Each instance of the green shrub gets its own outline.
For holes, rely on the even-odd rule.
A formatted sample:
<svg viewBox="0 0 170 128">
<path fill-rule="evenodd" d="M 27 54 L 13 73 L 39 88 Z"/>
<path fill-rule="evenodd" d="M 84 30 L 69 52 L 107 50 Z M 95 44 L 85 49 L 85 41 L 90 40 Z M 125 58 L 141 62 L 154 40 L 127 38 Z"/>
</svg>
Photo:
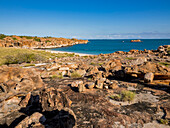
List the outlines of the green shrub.
<svg viewBox="0 0 170 128">
<path fill-rule="evenodd" d="M 135 97 L 135 93 L 130 91 L 122 91 L 121 94 L 121 100 L 124 101 L 132 101 L 134 98 Z"/>
<path fill-rule="evenodd" d="M 90 65 L 95 65 L 95 63 L 91 62 Z"/>
<path fill-rule="evenodd" d="M 34 38 L 34 41 L 40 42 L 42 41 L 38 38 Z"/>
<path fill-rule="evenodd" d="M 71 77 L 74 78 L 78 78 L 82 77 L 80 74 L 75 71 L 76 72 L 71 73 Z"/>
<path fill-rule="evenodd" d="M 100 63 L 97 65 L 101 66 L 105 63 Z"/>
<path fill-rule="evenodd" d="M 121 95 L 112 95 L 114 96 L 110 96 L 110 98 L 117 101 L 121 101 Z"/>
<path fill-rule="evenodd" d="M 88 58 L 88 56 L 83 56 L 84 58 Z"/>
<path fill-rule="evenodd" d="M 167 50 L 167 52 L 170 52 L 170 47 L 168 47 Z"/>
<path fill-rule="evenodd" d="M 92 80 L 92 78 L 88 78 L 88 80 Z"/>
<path fill-rule="evenodd" d="M 37 62 L 38 61 L 40 57 L 40 61 L 45 59 L 45 61 L 50 58 L 55 59 L 57 57 L 59 58 L 66 57 L 76 56 L 73 54 L 69 55 L 71 54 L 59 53 L 52 53 L 41 50 L 34 50 L 26 49 L 18 48 L 14 48 L 0 47 L 0 65 L 6 64 L 4 63 L 8 60 L 10 60 L 11 63 L 11 60 L 15 60 L 16 58 L 16 61 L 17 61 L 16 56 L 18 56 L 18 54 L 35 54 Z M 15 62 L 17 63 L 18 63 L 18 62 Z"/>
<path fill-rule="evenodd" d="M 62 72 L 60 72 L 57 76 L 57 78 L 62 79 L 63 77 Z"/>
<path fill-rule="evenodd" d="M 34 37 L 29 36 L 25 36 L 26 39 L 32 39 Z"/>
<path fill-rule="evenodd" d="M 4 39 L 6 36 L 7 35 L 1 34 L 0 35 L 0 39 Z"/>
<path fill-rule="evenodd" d="M 17 64 L 18 62 L 18 58 L 15 57 L 11 55 L 8 55 L 4 57 L 5 61 L 4 64 Z"/>
<path fill-rule="evenodd" d="M 46 38 L 53 38 L 50 36 L 45 36 L 47 37 L 43 37 Z"/>
<path fill-rule="evenodd" d="M 25 36 L 20 36 L 18 37 L 23 38 Z"/>
<path fill-rule="evenodd" d="M 170 63 L 166 62 L 160 62 L 159 64 L 163 65 L 167 67 L 170 66 Z"/>
<path fill-rule="evenodd" d="M 74 57 L 75 55 L 75 53 L 70 53 L 72 54 L 68 53 L 65 53 L 66 56 L 70 57 Z"/>
<path fill-rule="evenodd" d="M 73 41 L 77 39 L 73 38 L 70 40 L 74 40 Z"/>
<path fill-rule="evenodd" d="M 52 42 L 48 40 L 44 41 L 47 43 L 48 42 Z"/>
<path fill-rule="evenodd" d="M 56 54 L 56 57 L 60 58 L 65 57 L 74 57 L 76 55 L 73 53 L 60 53 Z"/>
<path fill-rule="evenodd" d="M 60 74 L 53 75 L 52 78 L 53 79 L 57 78 L 62 79 L 63 78 L 62 73 L 58 73 Z"/>
<path fill-rule="evenodd" d="M 13 38 L 13 40 L 17 40 L 17 38 Z"/>
<path fill-rule="evenodd" d="M 46 58 L 40 55 L 31 53 L 24 53 L 20 54 L 15 55 L 17 56 L 9 55 L 8 55 L 4 57 L 5 59 L 5 64 L 15 64 L 26 63 L 30 63 L 31 61 L 35 62 L 33 61 L 46 61 Z"/>
<path fill-rule="evenodd" d="M 35 65 L 35 64 L 25 64 L 24 67 L 36 66 Z"/>
<path fill-rule="evenodd" d="M 130 60 L 134 60 L 136 59 L 132 57 L 128 57 L 126 59 Z"/>
<path fill-rule="evenodd" d="M 112 99 L 118 101 L 130 101 L 128 102 L 133 101 L 133 99 L 134 99 L 136 94 L 134 92 L 128 91 L 121 91 L 120 94 L 114 95 L 109 97 Z"/>
<path fill-rule="evenodd" d="M 53 76 L 50 78 L 54 79 L 58 77 L 56 75 L 51 75 Z"/>
<path fill-rule="evenodd" d="M 169 120 L 167 119 L 160 119 L 160 123 L 163 124 L 168 125 L 169 124 Z"/>
</svg>

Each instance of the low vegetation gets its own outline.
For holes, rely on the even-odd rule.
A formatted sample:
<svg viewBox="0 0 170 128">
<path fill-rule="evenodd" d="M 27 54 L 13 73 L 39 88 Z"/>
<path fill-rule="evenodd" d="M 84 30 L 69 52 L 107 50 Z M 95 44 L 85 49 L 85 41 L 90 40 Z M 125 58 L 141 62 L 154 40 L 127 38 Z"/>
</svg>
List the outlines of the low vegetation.
<svg viewBox="0 0 170 128">
<path fill-rule="evenodd" d="M 13 40 L 17 40 L 18 39 L 14 37 Z"/>
<path fill-rule="evenodd" d="M 88 58 L 88 56 L 83 56 L 84 58 Z"/>
<path fill-rule="evenodd" d="M 163 65 L 167 67 L 170 66 L 170 63 L 166 62 L 160 62 L 159 64 Z"/>
<path fill-rule="evenodd" d="M 134 100 L 136 94 L 134 92 L 130 91 L 121 91 L 120 94 L 114 95 L 109 97 L 112 99 L 118 101 L 124 101 L 122 102 L 129 101 L 130 102 Z"/>
<path fill-rule="evenodd" d="M 41 39 L 37 38 L 34 38 L 34 41 L 41 42 Z"/>
<path fill-rule="evenodd" d="M 33 37 L 29 36 L 25 36 L 26 39 L 33 39 Z"/>
<path fill-rule="evenodd" d="M 99 66 L 101 66 L 105 63 L 98 63 Z"/>
<path fill-rule="evenodd" d="M 57 57 L 59 58 L 66 57 L 72 57 L 76 54 L 60 53 L 52 53 L 44 51 L 36 50 L 25 49 L 17 48 L 4 48 L 0 47 L 0 65 L 6 64 L 10 64 L 25 63 L 29 63 L 33 61 L 44 61 L 42 62 L 48 61 L 49 58 L 52 58 L 53 59 Z"/>
<path fill-rule="evenodd" d="M 76 72 L 71 73 L 71 78 L 78 78 L 82 77 L 80 74 L 75 71 Z"/>
<path fill-rule="evenodd" d="M 52 42 L 48 40 L 44 41 L 47 43 L 48 42 Z"/>
<path fill-rule="evenodd" d="M 0 39 L 4 39 L 6 36 L 7 35 L 1 34 L 0 35 Z"/>
<path fill-rule="evenodd" d="M 168 47 L 167 52 L 170 56 L 170 47 Z"/>
<path fill-rule="evenodd" d="M 51 75 L 53 76 L 50 78 L 54 79 L 57 78 L 62 79 L 63 77 L 62 73 L 61 72 L 55 75 Z"/>
<path fill-rule="evenodd" d="M 90 65 L 95 65 L 95 63 L 93 62 L 91 62 Z"/>
<path fill-rule="evenodd" d="M 169 120 L 167 119 L 161 119 L 158 121 L 162 124 L 168 125 L 169 124 Z"/>
<path fill-rule="evenodd" d="M 128 57 L 126 59 L 130 60 L 134 60 L 136 59 L 132 57 Z"/>
<path fill-rule="evenodd" d="M 26 64 L 22 67 L 26 67 L 35 66 L 35 64 L 27 63 L 29 64 Z"/>
<path fill-rule="evenodd" d="M 31 53 L 21 53 L 14 56 L 15 55 L 8 55 L 4 57 L 5 59 L 5 64 L 15 64 L 28 63 L 38 61 L 43 62 L 47 60 L 45 57 L 37 54 Z"/>
<path fill-rule="evenodd" d="M 56 57 L 60 58 L 67 57 L 74 57 L 76 55 L 73 53 L 58 53 L 57 52 Z"/>
</svg>

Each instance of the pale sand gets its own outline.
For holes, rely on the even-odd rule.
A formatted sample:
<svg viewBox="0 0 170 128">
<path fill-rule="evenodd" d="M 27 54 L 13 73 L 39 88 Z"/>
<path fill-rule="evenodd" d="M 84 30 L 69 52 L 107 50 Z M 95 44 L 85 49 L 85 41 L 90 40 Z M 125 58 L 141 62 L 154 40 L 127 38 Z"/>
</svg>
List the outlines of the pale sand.
<svg viewBox="0 0 170 128">
<path fill-rule="evenodd" d="M 73 54 L 74 53 L 75 55 L 84 56 L 90 56 L 94 54 L 89 54 L 77 53 L 71 52 L 61 51 L 55 51 L 49 50 L 45 50 L 46 52 L 57 53 L 66 53 Z"/>
</svg>

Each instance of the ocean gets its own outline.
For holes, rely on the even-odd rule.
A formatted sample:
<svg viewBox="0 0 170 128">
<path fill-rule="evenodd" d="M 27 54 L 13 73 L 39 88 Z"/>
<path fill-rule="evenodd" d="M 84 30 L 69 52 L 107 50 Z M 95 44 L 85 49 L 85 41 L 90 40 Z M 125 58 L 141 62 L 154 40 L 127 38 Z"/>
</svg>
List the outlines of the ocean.
<svg viewBox="0 0 170 128">
<path fill-rule="evenodd" d="M 130 39 L 97 39 L 93 40 L 88 40 L 90 41 L 86 44 L 78 44 L 73 46 L 57 48 L 53 49 L 50 49 L 56 51 L 61 51 L 72 52 L 79 53 L 92 54 L 97 55 L 103 53 L 103 54 L 112 53 L 118 51 L 126 51 L 126 52 L 132 49 L 143 50 L 145 49 L 150 50 L 155 50 L 161 45 L 170 45 L 170 39 L 144 39 L 140 40 L 143 42 L 133 42 L 135 43 L 130 42 Z"/>
</svg>

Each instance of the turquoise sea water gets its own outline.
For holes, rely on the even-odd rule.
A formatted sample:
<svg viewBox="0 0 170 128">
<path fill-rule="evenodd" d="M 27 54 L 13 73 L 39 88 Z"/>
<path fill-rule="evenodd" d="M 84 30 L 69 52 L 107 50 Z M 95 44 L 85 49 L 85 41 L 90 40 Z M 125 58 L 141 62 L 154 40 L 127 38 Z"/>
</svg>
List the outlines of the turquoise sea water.
<svg viewBox="0 0 170 128">
<path fill-rule="evenodd" d="M 73 52 L 78 53 L 92 54 L 97 55 L 102 53 L 104 54 L 108 53 L 112 53 L 116 51 L 128 51 L 132 49 L 145 50 L 143 49 L 152 50 L 152 49 L 154 50 L 158 48 L 158 46 L 163 45 L 170 45 L 170 39 L 145 39 L 141 40 L 144 42 L 139 42 L 133 43 L 128 39 L 117 39 L 113 40 L 88 40 L 90 41 L 86 44 L 78 44 L 73 46 L 57 48 L 53 49 L 50 50 Z M 123 41 L 125 42 L 122 42 Z"/>
</svg>

